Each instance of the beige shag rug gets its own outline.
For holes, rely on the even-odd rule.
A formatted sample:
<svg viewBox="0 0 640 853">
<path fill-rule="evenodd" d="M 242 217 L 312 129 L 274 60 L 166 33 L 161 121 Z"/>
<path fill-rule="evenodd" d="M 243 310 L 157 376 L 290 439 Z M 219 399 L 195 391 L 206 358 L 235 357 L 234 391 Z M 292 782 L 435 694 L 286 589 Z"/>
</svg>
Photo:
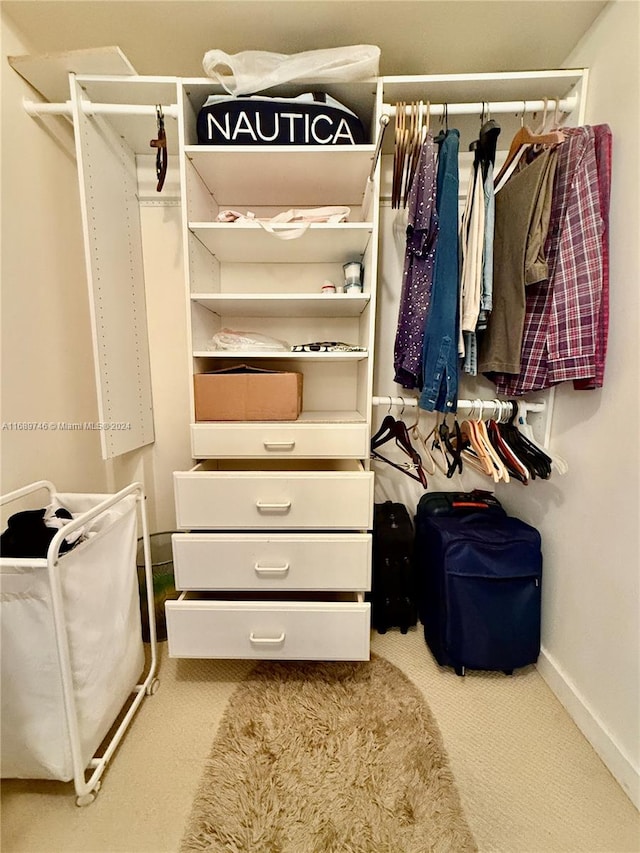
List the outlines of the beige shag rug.
<svg viewBox="0 0 640 853">
<path fill-rule="evenodd" d="M 377 656 L 365 663 L 261 662 L 233 694 L 218 731 L 181 848 L 185 851 L 222 851 L 232 853 L 460 853 L 477 849 L 463 814 L 438 728 L 420 692 L 397 667 Z"/>
</svg>

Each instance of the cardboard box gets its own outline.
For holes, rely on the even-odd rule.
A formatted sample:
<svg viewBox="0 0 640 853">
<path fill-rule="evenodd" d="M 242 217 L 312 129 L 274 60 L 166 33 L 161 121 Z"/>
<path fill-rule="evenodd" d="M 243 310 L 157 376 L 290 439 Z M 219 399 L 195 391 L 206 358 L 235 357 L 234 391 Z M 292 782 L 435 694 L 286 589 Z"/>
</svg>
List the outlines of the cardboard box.
<svg viewBox="0 0 640 853">
<path fill-rule="evenodd" d="M 195 415 L 197 422 L 208 421 L 256 421 L 297 420 L 302 408 L 302 385 L 303 377 L 301 373 L 275 371 L 242 365 L 232 368 L 194 375 Z"/>
</svg>

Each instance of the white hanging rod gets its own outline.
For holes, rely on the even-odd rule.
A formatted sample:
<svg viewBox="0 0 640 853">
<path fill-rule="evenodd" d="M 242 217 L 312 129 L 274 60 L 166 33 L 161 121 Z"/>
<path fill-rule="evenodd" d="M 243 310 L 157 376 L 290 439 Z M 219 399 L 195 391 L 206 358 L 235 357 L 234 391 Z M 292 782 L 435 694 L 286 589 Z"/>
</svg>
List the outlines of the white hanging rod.
<svg viewBox="0 0 640 853">
<path fill-rule="evenodd" d="M 448 116 L 465 115 L 500 114 L 510 113 L 521 114 L 528 112 L 540 112 L 545 110 L 545 100 L 524 100 L 493 102 L 452 103 L 429 103 L 429 111 L 431 116 L 444 114 L 446 109 Z M 576 95 L 563 99 L 547 99 L 546 104 L 547 110 L 553 112 L 556 108 L 563 113 L 571 113 L 577 105 L 578 99 Z M 393 117 L 396 113 L 396 104 L 385 104 L 383 106 L 384 112 Z M 406 102 L 406 112 L 411 110 L 411 104 Z M 423 106 L 427 107 L 427 100 L 422 100 Z"/>
<path fill-rule="evenodd" d="M 156 116 L 157 105 L 122 104 L 94 103 L 84 99 L 79 102 L 81 111 L 87 115 L 108 114 L 121 115 Z M 72 117 L 73 113 L 72 104 L 70 100 L 63 103 L 52 103 L 38 102 L 24 98 L 23 103 L 24 109 L 29 115 L 36 116 L 47 114 L 60 115 Z M 178 104 L 169 105 L 161 105 L 163 117 L 178 118 Z"/>
<path fill-rule="evenodd" d="M 471 411 L 481 409 L 480 414 L 482 415 L 484 411 L 497 410 L 500 406 L 513 405 L 513 401 L 500 401 L 483 399 L 469 400 L 460 399 L 457 403 L 458 410 Z M 372 401 L 372 406 L 403 407 L 409 408 L 418 406 L 418 399 L 413 397 L 373 396 Z M 540 403 L 519 401 L 523 409 L 528 412 L 543 412 L 546 408 L 546 402 L 538 402 Z"/>
</svg>

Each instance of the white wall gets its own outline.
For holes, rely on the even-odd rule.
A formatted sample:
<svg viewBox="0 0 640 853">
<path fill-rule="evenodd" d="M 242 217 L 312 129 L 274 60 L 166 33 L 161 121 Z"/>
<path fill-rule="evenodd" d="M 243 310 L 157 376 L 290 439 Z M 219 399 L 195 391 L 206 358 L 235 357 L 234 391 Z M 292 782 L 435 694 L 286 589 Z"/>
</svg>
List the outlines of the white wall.
<svg viewBox="0 0 640 853">
<path fill-rule="evenodd" d="M 99 432 L 89 429 L 53 429 L 50 425 L 96 423 L 98 418 L 79 195 L 72 126 L 63 119 L 52 117 L 34 121 L 22 108 L 22 97 L 39 99 L 29 85 L 9 67 L 6 56 L 37 53 L 4 15 L 2 19 L 2 410 L 2 423 L 46 424 L 48 429 L 0 429 L 3 493 L 37 479 L 50 479 L 63 491 L 113 492 L 135 480 L 144 483 L 151 532 L 175 528 L 172 471 L 191 467 L 188 427 L 188 378 L 179 196 L 173 166 L 162 197 L 141 209 L 141 217 L 154 410 L 155 443 L 104 463 L 101 457 Z"/>
<path fill-rule="evenodd" d="M 50 479 L 63 491 L 103 491 L 106 485 L 98 432 L 89 430 L 36 429 L 29 431 L 8 428 L 13 423 L 83 423 L 98 421 L 77 181 L 71 127 L 60 120 L 48 121 L 56 135 L 55 139 L 22 110 L 22 97 L 33 97 L 33 91 L 8 65 L 6 56 L 29 53 L 29 46 L 3 17 L 1 86 L 2 100 L 2 421 L 5 427 L 0 433 L 3 493 L 42 478 Z"/>
<path fill-rule="evenodd" d="M 637 346 L 639 335 L 639 190 L 638 143 L 640 100 L 638 69 L 639 45 L 639 4 L 623 0 L 610 4 L 563 66 L 589 68 L 586 124 L 609 123 L 613 133 L 613 162 L 610 231 L 610 331 L 604 389 L 577 393 L 568 383 L 558 386 L 550 447 L 570 462 L 569 474 L 524 489 L 508 486 L 499 492 L 509 510 L 540 528 L 544 555 L 542 653 L 537 668 L 636 805 L 640 807 L 640 475 L 638 435 L 638 397 L 640 374 Z"/>
<path fill-rule="evenodd" d="M 638 394 L 640 390 L 639 331 L 639 193 L 638 136 L 640 126 L 639 47 L 639 5 L 634 2 L 616 2 L 607 7 L 575 51 L 568 57 L 565 67 L 590 67 L 586 123 L 609 123 L 613 133 L 613 165 L 611 211 L 611 294 L 610 335 L 605 385 L 602 391 L 577 393 L 563 388 L 558 397 L 553 431 L 555 447 L 571 461 L 571 472 L 560 483 L 554 505 L 545 508 L 542 526 L 549 546 L 544 594 L 544 657 L 539 668 L 622 784 L 640 808 L 640 588 Z"/>
</svg>

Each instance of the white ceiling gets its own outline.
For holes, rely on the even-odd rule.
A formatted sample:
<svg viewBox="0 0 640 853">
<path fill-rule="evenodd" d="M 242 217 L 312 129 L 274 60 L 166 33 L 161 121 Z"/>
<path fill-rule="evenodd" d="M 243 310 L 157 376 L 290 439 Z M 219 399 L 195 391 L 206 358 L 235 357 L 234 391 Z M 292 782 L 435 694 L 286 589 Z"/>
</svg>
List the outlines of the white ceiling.
<svg viewBox="0 0 640 853">
<path fill-rule="evenodd" d="M 559 68 L 607 3 L 596 0 L 402 0 L 2 0 L 2 12 L 15 24 L 33 54 L 115 45 L 119 46 L 140 75 L 202 76 L 202 56 L 213 47 L 231 53 L 249 49 L 293 53 L 305 50 L 361 43 L 376 44 L 381 48 L 381 75 L 526 70 Z"/>
</svg>

